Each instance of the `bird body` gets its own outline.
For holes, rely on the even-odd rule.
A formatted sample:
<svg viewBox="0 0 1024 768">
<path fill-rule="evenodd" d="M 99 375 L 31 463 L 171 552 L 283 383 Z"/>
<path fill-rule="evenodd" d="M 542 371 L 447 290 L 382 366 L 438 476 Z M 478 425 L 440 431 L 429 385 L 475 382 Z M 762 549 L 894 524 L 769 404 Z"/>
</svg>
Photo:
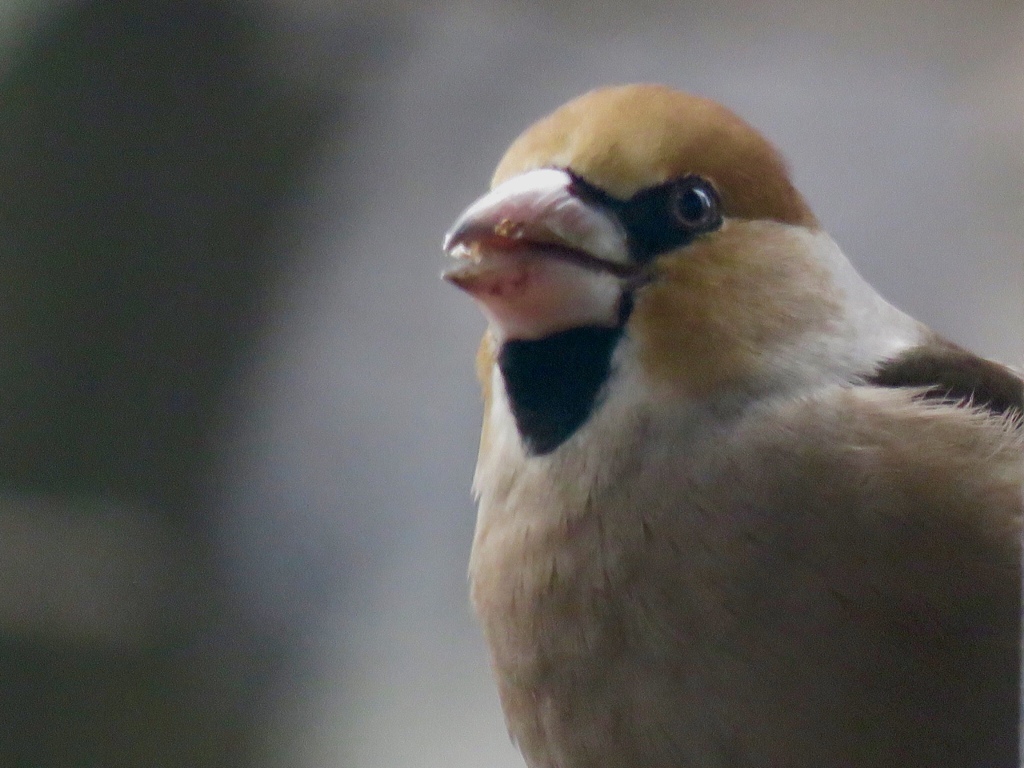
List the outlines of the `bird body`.
<svg viewBox="0 0 1024 768">
<path fill-rule="evenodd" d="M 445 244 L 457 263 L 446 277 L 475 297 L 490 322 L 477 358 L 486 407 L 474 485 L 480 509 L 470 565 L 472 601 L 482 623 L 510 732 L 531 768 L 680 768 L 684 766 L 1015 766 L 1019 640 L 1019 535 L 1024 477 L 1023 383 L 1013 372 L 955 347 L 886 302 L 859 276 L 795 191 L 774 148 L 738 118 L 711 101 L 646 84 L 593 91 L 536 124 L 513 144 L 496 172 L 494 188 L 458 218 Z"/>
</svg>

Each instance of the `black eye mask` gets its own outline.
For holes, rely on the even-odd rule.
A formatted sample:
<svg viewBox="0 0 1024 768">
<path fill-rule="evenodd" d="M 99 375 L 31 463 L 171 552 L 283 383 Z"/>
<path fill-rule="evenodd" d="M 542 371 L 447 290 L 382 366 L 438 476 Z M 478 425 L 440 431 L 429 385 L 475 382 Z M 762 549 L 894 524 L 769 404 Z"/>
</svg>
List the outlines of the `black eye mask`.
<svg viewBox="0 0 1024 768">
<path fill-rule="evenodd" d="M 719 195 L 710 181 L 696 175 L 688 175 L 640 190 L 626 201 L 610 195 L 571 171 L 566 170 L 572 178 L 572 192 L 580 198 L 609 210 L 619 221 L 625 230 L 631 259 L 638 265 L 646 264 L 662 253 L 686 245 L 700 235 L 718 229 L 722 223 Z"/>
</svg>

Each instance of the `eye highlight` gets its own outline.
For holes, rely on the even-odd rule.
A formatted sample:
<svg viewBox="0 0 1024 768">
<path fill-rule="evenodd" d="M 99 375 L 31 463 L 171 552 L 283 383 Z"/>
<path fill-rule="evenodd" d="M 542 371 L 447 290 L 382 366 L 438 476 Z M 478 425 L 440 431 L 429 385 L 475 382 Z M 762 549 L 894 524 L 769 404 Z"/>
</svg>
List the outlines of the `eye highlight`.
<svg viewBox="0 0 1024 768">
<path fill-rule="evenodd" d="M 675 181 L 672 185 L 669 197 L 669 211 L 676 225 L 690 231 L 704 231 L 716 227 L 720 219 L 718 199 L 714 189 L 710 184 L 700 177 L 691 176 Z"/>
</svg>

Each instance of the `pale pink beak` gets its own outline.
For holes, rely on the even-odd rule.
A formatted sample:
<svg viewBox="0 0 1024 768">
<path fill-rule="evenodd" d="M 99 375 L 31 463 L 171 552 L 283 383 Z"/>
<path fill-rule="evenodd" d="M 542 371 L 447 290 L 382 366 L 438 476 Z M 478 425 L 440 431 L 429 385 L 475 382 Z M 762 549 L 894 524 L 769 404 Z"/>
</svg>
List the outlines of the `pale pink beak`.
<svg viewBox="0 0 1024 768">
<path fill-rule="evenodd" d="M 469 206 L 458 218 L 445 236 L 444 250 L 458 262 L 444 273 L 444 278 L 474 297 L 498 334 L 504 338 L 537 339 L 575 326 L 615 324 L 624 283 L 636 270 L 629 261 L 626 234 L 614 216 L 573 194 L 571 174 L 557 169 L 537 169 L 508 180 Z"/>
</svg>

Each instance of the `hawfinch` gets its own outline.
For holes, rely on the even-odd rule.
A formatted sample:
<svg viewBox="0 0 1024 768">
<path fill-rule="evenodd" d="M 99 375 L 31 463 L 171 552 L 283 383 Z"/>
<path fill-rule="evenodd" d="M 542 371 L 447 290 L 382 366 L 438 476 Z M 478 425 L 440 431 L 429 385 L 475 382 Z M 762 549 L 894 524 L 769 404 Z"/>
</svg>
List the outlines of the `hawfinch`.
<svg viewBox="0 0 1024 768">
<path fill-rule="evenodd" d="M 1017 764 L 1021 516 L 1024 473 L 1023 383 L 1012 371 L 951 344 L 886 301 L 859 276 L 794 187 L 775 148 L 736 115 L 712 101 L 652 84 L 593 90 L 559 109 L 517 137 L 498 165 L 490 191 L 468 207 L 446 234 L 445 249 L 454 261 L 445 278 L 474 298 L 489 322 L 477 363 L 486 406 L 474 486 L 480 509 L 470 562 L 471 598 L 483 627 L 509 731 L 531 768 L 835 768 L 968 766 L 1008 768 Z"/>
</svg>

